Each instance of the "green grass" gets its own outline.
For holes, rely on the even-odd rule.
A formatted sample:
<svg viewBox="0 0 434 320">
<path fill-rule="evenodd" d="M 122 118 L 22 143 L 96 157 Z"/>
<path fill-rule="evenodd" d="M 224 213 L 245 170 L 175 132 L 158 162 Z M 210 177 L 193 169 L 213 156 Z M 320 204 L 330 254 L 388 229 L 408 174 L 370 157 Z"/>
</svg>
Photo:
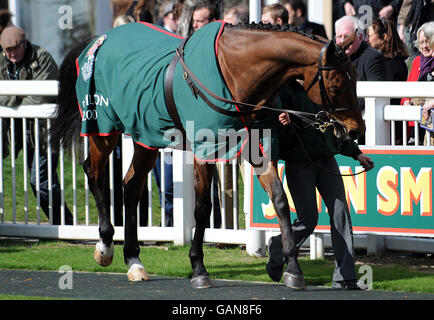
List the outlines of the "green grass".
<svg viewBox="0 0 434 320">
<path fill-rule="evenodd" d="M 75 271 L 126 273 L 127 268 L 123 261 L 122 245 L 116 245 L 113 264 L 106 268 L 98 266 L 93 259 L 94 245 L 81 245 L 64 242 L 53 241 L 29 242 L 5 240 L 0 240 L 0 269 L 58 270 L 62 265 L 69 265 Z M 245 251 L 238 247 L 222 249 L 204 245 L 204 261 L 208 271 L 213 279 L 221 279 L 272 282 L 265 271 L 266 257 L 261 258 L 249 256 Z M 373 289 L 411 292 L 434 293 L 434 271 L 415 271 L 403 265 L 388 264 L 383 266 L 377 265 L 372 265 L 373 273 Z M 189 246 L 177 246 L 171 244 L 163 246 L 142 246 L 140 257 L 149 274 L 183 278 L 191 277 L 191 268 L 188 256 Z M 334 262 L 330 259 L 313 261 L 306 257 L 300 257 L 300 264 L 305 276 L 307 285 L 324 286 L 330 286 L 334 267 Z M 357 273 L 360 267 L 356 266 Z"/>
</svg>

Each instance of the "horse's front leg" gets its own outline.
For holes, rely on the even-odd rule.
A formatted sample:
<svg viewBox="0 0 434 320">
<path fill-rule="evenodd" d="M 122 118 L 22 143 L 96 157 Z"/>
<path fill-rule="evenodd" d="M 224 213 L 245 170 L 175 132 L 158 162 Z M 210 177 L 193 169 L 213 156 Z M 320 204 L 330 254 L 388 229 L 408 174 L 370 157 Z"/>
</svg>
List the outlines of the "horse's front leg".
<svg viewBox="0 0 434 320">
<path fill-rule="evenodd" d="M 100 265 L 106 267 L 112 263 L 114 252 L 113 241 L 114 229 L 110 221 L 109 214 L 109 210 L 107 206 L 107 200 L 105 202 L 103 188 L 106 181 L 105 179 L 104 170 L 107 160 L 117 141 L 118 137 L 114 135 L 107 137 L 100 137 L 96 136 L 89 139 L 89 155 L 83 164 L 83 168 L 88 178 L 89 187 L 95 199 L 96 206 L 98 211 L 100 240 L 96 245 L 94 256 L 95 261 Z"/>
<path fill-rule="evenodd" d="M 298 253 L 294 241 L 291 223 L 289 205 L 282 183 L 279 178 L 276 165 L 277 163 L 269 162 L 266 172 L 258 176 L 260 183 L 271 199 L 278 218 L 280 228 L 282 237 L 282 252 L 284 259 L 287 264 L 287 267 L 283 275 L 285 285 L 294 289 L 305 289 L 305 284 L 303 274 L 299 265 L 297 257 Z"/>
<path fill-rule="evenodd" d="M 147 175 L 154 165 L 158 155 L 158 150 L 149 150 L 135 143 L 134 148 L 134 153 L 131 165 L 124 179 L 124 193 L 125 215 L 125 222 L 124 231 L 125 235 L 124 250 L 124 259 L 129 268 L 127 275 L 129 281 L 138 281 L 149 280 L 149 277 L 139 258 L 140 249 L 138 241 L 137 226 L 137 206 L 142 194 Z"/>
<path fill-rule="evenodd" d="M 189 254 L 189 256 L 193 272 L 191 280 L 191 287 L 195 289 L 199 289 L 212 287 L 212 283 L 207 272 L 203 262 L 203 241 L 205 229 L 210 217 L 211 207 L 211 198 L 210 193 L 213 174 L 215 168 L 215 164 L 200 164 L 195 162 L 194 168 L 195 188 L 195 192 L 196 196 L 195 201 L 195 209 L 194 214 L 196 223 L 194 236 Z"/>
</svg>

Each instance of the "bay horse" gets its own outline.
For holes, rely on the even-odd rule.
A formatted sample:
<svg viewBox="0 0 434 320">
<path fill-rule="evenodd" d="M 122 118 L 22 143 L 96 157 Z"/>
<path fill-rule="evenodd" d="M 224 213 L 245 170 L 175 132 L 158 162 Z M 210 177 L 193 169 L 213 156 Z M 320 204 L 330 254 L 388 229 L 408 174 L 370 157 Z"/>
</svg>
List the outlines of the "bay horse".
<svg viewBox="0 0 434 320">
<path fill-rule="evenodd" d="M 233 100 L 225 102 L 238 105 L 238 112 L 246 126 L 265 117 L 270 117 L 270 112 L 258 112 L 274 104 L 279 90 L 291 81 L 303 80 L 309 98 L 315 103 L 323 107 L 322 113 L 333 125 L 342 127 L 347 138 L 356 139 L 364 132 L 365 127 L 357 101 L 356 88 L 356 71 L 343 50 L 330 41 L 303 33 L 291 27 L 254 24 L 235 26 L 221 22 L 214 22 L 223 24 L 218 39 L 215 43 L 218 68 Z M 123 180 L 125 211 L 125 226 L 124 259 L 129 268 L 127 275 L 128 281 L 140 281 L 150 279 L 139 257 L 136 210 L 144 185 L 145 178 L 154 165 L 158 154 L 158 149 L 145 146 L 138 141 L 134 141 L 134 152 L 131 165 Z M 89 135 L 89 155 L 82 165 L 88 177 L 90 189 L 94 196 L 98 210 L 100 242 L 96 245 L 94 256 L 97 263 L 103 266 L 111 265 L 113 257 L 113 239 L 114 229 L 109 219 L 109 213 L 103 191 L 105 166 L 121 132 L 117 131 L 106 135 Z M 80 76 L 77 72 L 77 59 L 93 41 L 88 39 L 71 50 L 60 66 L 58 107 L 51 121 L 51 141 L 55 149 L 62 144 L 66 149 L 78 138 L 84 115 L 80 115 L 75 85 Z M 297 254 L 293 238 L 288 201 L 277 172 L 277 159 L 266 159 L 266 170 L 258 173 L 260 183 L 271 199 L 277 214 L 282 237 L 283 253 L 287 266 L 284 279 L 285 286 L 296 289 L 305 288 L 303 274 L 297 260 Z M 196 195 L 194 213 L 196 228 L 189 255 L 193 273 L 190 284 L 194 288 L 205 288 L 213 286 L 203 262 L 203 239 L 205 228 L 210 218 L 211 204 L 210 192 L 215 163 L 195 161 L 194 166 L 195 190 Z M 183 63 L 182 67 L 186 79 L 194 75 L 187 72 L 194 64 L 181 54 L 182 48 L 172 54 Z M 118 81 L 123 76 L 129 81 L 147 70 L 136 70 L 136 73 L 119 72 L 110 76 Z M 106 99 L 120 102 L 116 108 L 123 108 L 122 102 L 128 97 L 116 96 L 117 91 L 113 90 Z M 180 111 L 186 105 L 186 101 L 174 101 Z M 102 51 L 105 55 L 116 54 L 122 58 L 122 49 L 115 53 Z M 201 89 L 196 86 L 191 95 L 199 94 Z M 126 134 L 136 128 L 123 128 Z M 135 38 L 143 40 L 143 35 L 136 33 Z M 194 39 L 199 30 L 191 36 L 187 43 Z M 100 86 L 95 75 L 95 87 Z M 154 121 L 143 116 L 143 121 Z M 209 107 L 203 102 L 203 108 Z M 144 50 L 142 57 L 147 56 Z M 98 66 L 99 59 L 94 64 Z M 174 119 L 172 127 L 176 126 Z"/>
</svg>

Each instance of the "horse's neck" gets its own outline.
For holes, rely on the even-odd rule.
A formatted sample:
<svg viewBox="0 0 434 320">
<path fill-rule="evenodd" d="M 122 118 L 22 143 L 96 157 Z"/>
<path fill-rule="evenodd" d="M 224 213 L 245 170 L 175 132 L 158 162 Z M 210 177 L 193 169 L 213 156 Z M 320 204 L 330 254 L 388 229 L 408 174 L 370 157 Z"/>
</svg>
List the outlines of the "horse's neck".
<svg viewBox="0 0 434 320">
<path fill-rule="evenodd" d="M 271 102 L 281 87 L 291 80 L 303 79 L 307 67 L 317 64 L 320 45 L 311 39 L 295 33 L 285 32 L 249 31 L 242 29 L 224 33 L 219 44 L 219 62 L 224 77 L 235 99 L 246 102 L 263 105 Z"/>
</svg>

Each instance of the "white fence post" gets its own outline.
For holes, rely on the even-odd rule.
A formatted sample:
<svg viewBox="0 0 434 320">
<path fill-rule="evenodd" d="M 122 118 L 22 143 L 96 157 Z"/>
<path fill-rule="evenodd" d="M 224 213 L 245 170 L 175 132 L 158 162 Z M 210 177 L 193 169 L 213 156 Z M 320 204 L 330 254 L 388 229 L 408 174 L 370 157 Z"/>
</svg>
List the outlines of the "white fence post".
<svg viewBox="0 0 434 320">
<path fill-rule="evenodd" d="M 324 259 L 324 243 L 323 234 L 318 233 L 314 233 L 312 234 L 311 234 L 309 239 L 310 251 L 310 259 L 313 260 L 320 259 Z"/>
<path fill-rule="evenodd" d="M 194 224 L 194 207 L 195 197 L 193 177 L 193 154 L 189 152 L 177 150 L 173 150 L 173 193 L 173 217 L 175 233 L 174 244 L 179 245 L 183 245 L 191 243 L 192 239 L 192 231 Z"/>
<path fill-rule="evenodd" d="M 127 135 L 122 135 L 122 177 L 126 177 L 125 176 L 131 164 L 133 155 L 134 153 L 134 144 L 132 139 L 131 136 Z"/>
<path fill-rule="evenodd" d="M 256 256 L 265 256 L 266 248 L 265 239 L 265 231 L 261 230 L 246 230 L 246 250 L 249 255 Z M 243 160 L 244 164 L 244 208 L 246 220 L 246 227 L 248 224 L 248 220 L 252 212 L 253 208 L 251 208 L 249 198 L 250 200 L 251 181 L 249 177 L 254 173 L 251 165 L 247 161 Z"/>
<path fill-rule="evenodd" d="M 384 107 L 390 103 L 390 99 L 386 98 L 365 98 L 365 123 L 366 127 L 365 144 L 368 145 L 390 145 L 390 121 L 385 121 L 383 116 L 384 112 Z"/>
<path fill-rule="evenodd" d="M 390 145 L 390 121 L 384 121 L 384 109 L 386 105 L 390 104 L 390 98 L 365 98 L 365 123 L 366 127 L 365 144 L 368 145 Z M 385 251 L 385 246 L 378 245 L 385 242 L 385 236 L 367 234 L 367 248 L 368 254 L 374 254 L 378 256 Z"/>
<path fill-rule="evenodd" d="M 257 0 L 250 0 L 249 3 L 249 22 L 259 22 L 261 18 L 261 1 Z"/>
</svg>

